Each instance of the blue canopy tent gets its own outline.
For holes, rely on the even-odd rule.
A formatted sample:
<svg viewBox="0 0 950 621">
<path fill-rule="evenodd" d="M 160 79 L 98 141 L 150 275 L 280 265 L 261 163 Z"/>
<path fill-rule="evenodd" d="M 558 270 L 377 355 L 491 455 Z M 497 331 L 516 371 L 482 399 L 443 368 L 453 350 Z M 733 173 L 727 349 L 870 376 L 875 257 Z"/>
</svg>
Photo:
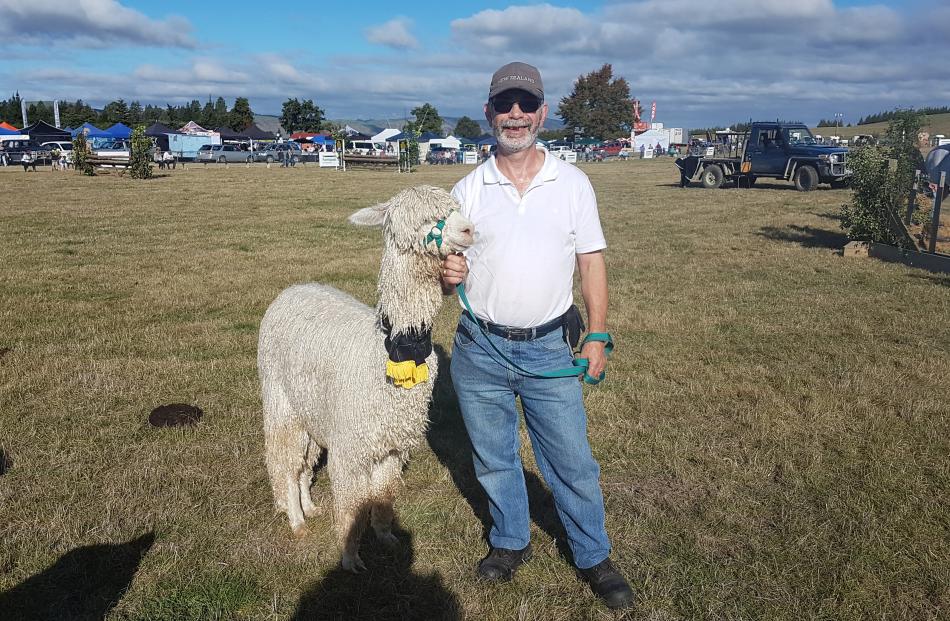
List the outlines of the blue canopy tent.
<svg viewBox="0 0 950 621">
<path fill-rule="evenodd" d="M 497 139 L 493 136 L 489 136 L 481 139 L 477 142 L 478 146 L 493 146 L 497 144 Z"/>
<path fill-rule="evenodd" d="M 90 123 L 87 122 L 70 132 L 71 136 L 74 138 L 80 133 L 88 129 L 87 138 L 114 138 L 114 136 L 106 131 L 100 129 Z"/>
<path fill-rule="evenodd" d="M 0 128 L 0 135 L 20 135 L 20 132 L 17 130 L 9 130 L 5 128 L 1 127 Z"/>
<path fill-rule="evenodd" d="M 309 140 L 317 144 L 328 145 L 335 145 L 335 140 L 332 136 L 318 135 L 314 135 Z"/>
<path fill-rule="evenodd" d="M 104 130 L 113 137 L 117 139 L 127 139 L 131 137 L 132 130 L 127 126 L 120 122 L 119 122 Z"/>
</svg>

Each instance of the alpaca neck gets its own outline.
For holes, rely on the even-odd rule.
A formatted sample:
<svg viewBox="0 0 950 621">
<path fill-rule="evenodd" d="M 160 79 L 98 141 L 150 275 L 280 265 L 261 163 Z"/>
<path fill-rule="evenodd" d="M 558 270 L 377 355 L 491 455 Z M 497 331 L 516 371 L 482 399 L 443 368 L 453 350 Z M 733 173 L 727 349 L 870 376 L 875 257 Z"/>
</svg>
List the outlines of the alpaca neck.
<svg viewBox="0 0 950 621">
<path fill-rule="evenodd" d="M 382 259 L 378 283 L 378 295 L 377 316 L 388 318 L 393 333 L 404 333 L 411 329 L 431 328 L 442 303 L 442 295 L 440 283 L 440 263 L 437 257 L 395 251 L 388 247 Z"/>
</svg>

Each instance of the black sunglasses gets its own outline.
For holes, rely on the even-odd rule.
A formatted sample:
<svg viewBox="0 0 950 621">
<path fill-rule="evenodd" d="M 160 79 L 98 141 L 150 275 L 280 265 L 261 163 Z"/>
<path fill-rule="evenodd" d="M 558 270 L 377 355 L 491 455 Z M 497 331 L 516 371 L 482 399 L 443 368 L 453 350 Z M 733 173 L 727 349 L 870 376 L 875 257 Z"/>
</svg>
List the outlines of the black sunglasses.
<svg viewBox="0 0 950 621">
<path fill-rule="evenodd" d="M 514 104 L 518 103 L 520 110 L 525 113 L 533 113 L 537 111 L 543 103 L 541 99 L 529 94 L 522 95 L 500 95 L 490 100 L 492 108 L 495 112 L 505 114 L 510 112 Z"/>
</svg>

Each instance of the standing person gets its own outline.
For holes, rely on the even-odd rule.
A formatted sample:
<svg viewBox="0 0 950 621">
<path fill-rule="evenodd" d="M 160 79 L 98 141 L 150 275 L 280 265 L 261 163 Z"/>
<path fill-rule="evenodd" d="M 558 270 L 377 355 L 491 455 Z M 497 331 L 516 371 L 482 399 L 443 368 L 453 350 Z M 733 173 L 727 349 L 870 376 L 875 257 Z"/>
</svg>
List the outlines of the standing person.
<svg viewBox="0 0 950 621">
<path fill-rule="evenodd" d="M 30 166 L 35 173 L 36 170 L 36 162 L 34 157 L 31 151 L 25 151 L 21 157 L 21 163 L 25 172 L 27 172 Z"/>
<path fill-rule="evenodd" d="M 605 333 L 608 296 L 604 250 L 606 246 L 591 183 L 579 169 L 536 148 L 536 137 L 548 113 L 540 74 L 535 67 L 515 61 L 502 67 L 492 77 L 485 113 L 498 142 L 495 155 L 464 178 L 452 189 L 464 215 L 472 221 L 479 235 L 464 257 L 452 255 L 443 261 L 443 291 L 449 295 L 462 281 L 475 316 L 463 311 L 456 333 L 451 363 L 451 375 L 472 447 L 475 473 L 487 495 L 492 522 L 489 536 L 490 552 L 477 566 L 477 574 L 485 580 L 506 581 L 531 557 L 528 499 L 519 448 L 519 416 L 515 400 L 520 398 L 536 461 L 552 493 L 577 567 L 596 593 L 613 609 L 631 605 L 634 596 L 624 577 L 611 563 L 599 469 L 589 446 L 581 386 L 577 378 L 541 379 L 521 374 L 499 357 L 488 341 L 520 367 L 539 372 L 572 366 L 572 347 L 566 342 L 567 326 L 581 324 L 573 303 L 573 273 L 577 264 L 591 331 Z M 589 360 L 589 375 L 597 378 L 606 366 L 605 342 L 586 341 L 580 354 Z"/>
</svg>

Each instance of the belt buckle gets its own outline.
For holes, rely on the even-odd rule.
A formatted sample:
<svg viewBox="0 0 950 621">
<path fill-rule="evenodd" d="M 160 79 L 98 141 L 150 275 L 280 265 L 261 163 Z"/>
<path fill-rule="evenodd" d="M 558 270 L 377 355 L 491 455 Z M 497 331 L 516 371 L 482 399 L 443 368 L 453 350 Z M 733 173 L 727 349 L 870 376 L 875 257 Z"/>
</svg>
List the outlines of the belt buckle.
<svg viewBox="0 0 950 621">
<path fill-rule="evenodd" d="M 532 340 L 534 337 L 535 328 L 510 328 L 506 330 L 508 339 L 514 341 L 525 341 Z"/>
</svg>

